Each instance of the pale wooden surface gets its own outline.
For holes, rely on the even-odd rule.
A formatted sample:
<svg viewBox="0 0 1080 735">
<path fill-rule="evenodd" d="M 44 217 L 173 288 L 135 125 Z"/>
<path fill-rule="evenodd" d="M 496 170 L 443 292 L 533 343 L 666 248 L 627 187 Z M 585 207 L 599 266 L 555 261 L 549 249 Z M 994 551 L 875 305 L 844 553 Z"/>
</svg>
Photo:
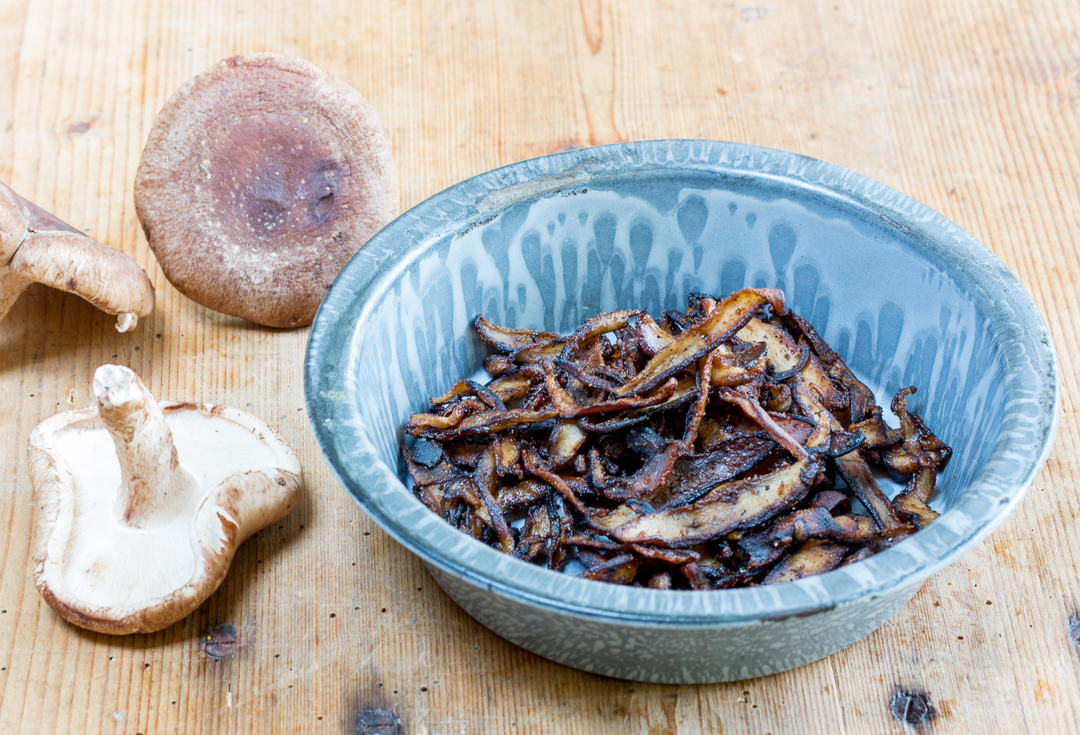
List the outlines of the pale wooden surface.
<svg viewBox="0 0 1080 735">
<path fill-rule="evenodd" d="M 928 694 L 938 714 L 921 733 L 1072 733 L 1080 731 L 1080 660 L 1068 626 L 1080 611 L 1080 488 L 1076 274 L 1080 266 L 1080 10 L 1075 0 L 824 0 L 754 6 L 716 0 L 505 2 L 475 0 L 321 1 L 159 0 L 0 0 L 0 179 L 91 235 L 135 257 L 158 287 L 156 312 L 131 335 L 117 335 L 109 318 L 75 297 L 33 287 L 0 324 L 0 518 L 9 530 L 0 540 L 0 733 L 353 732 L 359 712 L 378 706 L 392 708 L 410 733 L 900 733 L 914 730 L 892 719 L 888 704 L 897 687 Z M 933 577 L 902 612 L 869 638 L 821 662 L 782 675 L 724 686 L 645 686 L 591 676 L 537 658 L 501 640 L 468 618 L 438 589 L 419 563 L 372 524 L 337 485 L 314 443 L 303 408 L 301 363 L 308 330 L 277 333 L 208 312 L 179 295 L 162 277 L 134 216 L 131 182 L 155 112 L 182 82 L 225 56 L 267 49 L 308 58 L 359 89 L 379 109 L 390 132 L 401 175 L 403 208 L 484 169 L 569 147 L 666 136 L 727 139 L 789 149 L 855 169 L 924 201 L 978 236 L 1018 274 L 1049 321 L 1063 367 L 1063 421 L 1054 453 L 1031 493 L 1007 523 L 963 560 Z M 297 450 L 308 474 L 305 499 L 288 519 L 243 546 L 223 587 L 190 618 L 156 635 L 114 638 L 77 631 L 51 612 L 33 586 L 28 560 L 31 502 L 24 447 L 32 426 L 59 410 L 88 404 L 92 369 L 110 360 L 133 367 L 159 397 L 235 404 L 273 423 Z M 231 623 L 240 635 L 237 656 L 215 664 L 200 650 L 201 633 L 214 623 Z"/>
</svg>

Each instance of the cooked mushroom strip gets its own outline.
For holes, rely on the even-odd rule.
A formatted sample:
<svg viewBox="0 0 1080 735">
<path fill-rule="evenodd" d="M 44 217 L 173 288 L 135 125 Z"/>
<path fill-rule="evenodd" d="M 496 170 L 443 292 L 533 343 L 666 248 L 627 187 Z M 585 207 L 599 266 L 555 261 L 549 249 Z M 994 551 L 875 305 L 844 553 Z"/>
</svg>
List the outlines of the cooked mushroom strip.
<svg viewBox="0 0 1080 735">
<path fill-rule="evenodd" d="M 412 451 L 406 445 L 401 447 L 408 471 L 410 475 L 418 486 L 422 486 L 447 482 L 459 474 L 440 452 L 435 462 L 429 465 L 417 461 L 417 455 L 423 458 L 426 453 L 418 441 Z"/>
<path fill-rule="evenodd" d="M 810 500 L 810 508 L 823 508 L 831 514 L 836 513 L 844 513 L 850 510 L 850 498 L 843 493 L 836 490 L 821 490 Z"/>
<path fill-rule="evenodd" d="M 908 538 L 919 530 L 917 526 L 909 524 L 904 524 L 893 530 L 889 531 L 879 530 L 866 547 L 877 553 L 887 549 Z"/>
<path fill-rule="evenodd" d="M 592 462 L 590 466 L 589 484 L 596 493 L 610 500 L 630 500 L 644 497 L 663 484 L 683 450 L 681 441 L 674 440 L 667 443 L 662 451 L 650 457 L 638 471 L 628 476 L 609 477 L 600 462 Z"/>
<path fill-rule="evenodd" d="M 422 486 L 418 485 L 414 488 L 414 493 L 428 509 L 440 516 L 444 516 L 444 510 L 443 505 L 445 498 L 440 484 L 430 484 Z"/>
<path fill-rule="evenodd" d="M 712 386 L 736 387 L 748 383 L 764 373 L 767 366 L 766 349 L 764 345 L 755 344 L 738 351 L 731 348 L 727 344 L 722 344 L 713 351 L 714 358 L 711 375 L 711 382 Z"/>
<path fill-rule="evenodd" d="M 524 466 L 526 470 L 548 484 L 554 489 L 577 510 L 585 516 L 588 512 L 569 484 L 549 467 L 535 451 L 527 448 L 522 456 Z"/>
<path fill-rule="evenodd" d="M 697 563 L 700 569 L 711 582 L 714 589 L 725 589 L 754 584 L 756 580 L 763 576 L 765 569 L 746 571 L 735 569 L 738 560 L 728 541 L 720 541 L 692 548 L 702 556 Z"/>
<path fill-rule="evenodd" d="M 882 492 L 860 452 L 853 451 L 834 458 L 838 472 L 855 495 L 864 505 L 881 528 L 888 530 L 896 528 L 901 525 L 888 498 Z M 801 376 L 796 376 L 793 380 L 794 399 L 802 409 L 821 425 L 831 424 L 834 429 L 839 430 L 840 426 L 836 420 L 813 396 L 804 384 Z"/>
<path fill-rule="evenodd" d="M 801 354 L 799 360 L 790 369 L 774 373 L 772 379 L 777 382 L 780 382 L 788 379 L 802 371 L 805 367 L 810 355 L 809 347 L 804 344 L 801 347 Z"/>
<path fill-rule="evenodd" d="M 767 431 L 762 430 L 758 424 L 742 419 L 733 424 L 728 422 L 721 423 L 709 416 L 703 419 L 699 431 L 699 445 L 703 451 L 710 451 L 721 443 L 731 439 L 752 436 L 770 437 Z M 771 419 L 798 443 L 804 446 L 816 427 L 810 419 L 801 416 L 769 413 Z"/>
<path fill-rule="evenodd" d="M 677 386 L 670 397 L 662 402 L 627 411 L 627 418 L 619 421 L 627 421 L 621 427 L 634 425 L 630 421 L 678 408 L 689 401 L 697 395 L 696 375 L 683 375 L 678 378 Z M 712 386 L 736 387 L 750 382 L 762 371 L 759 369 L 744 370 L 744 369 L 727 367 L 718 371 L 715 367 L 717 360 L 714 359 L 711 382 Z M 596 425 L 595 432 L 600 433 L 618 425 L 613 420 L 602 425 Z M 713 351 L 714 358 L 718 351 Z M 764 367 L 762 362 L 760 369 Z"/>
<path fill-rule="evenodd" d="M 561 340 L 560 336 L 553 333 L 530 330 L 513 329 L 492 324 L 480 314 L 473 322 L 474 329 L 478 337 L 484 342 L 505 354 L 512 354 L 528 347 L 543 346 Z"/>
<path fill-rule="evenodd" d="M 594 423 L 584 418 L 578 420 L 577 424 L 585 433 L 602 434 L 608 434 L 643 424 L 650 419 L 649 414 L 643 414 L 636 416 L 632 416 L 628 418 L 621 418 L 611 419 L 607 421 Z"/>
<path fill-rule="evenodd" d="M 775 312 L 783 311 L 783 293 L 767 289 L 745 289 L 730 296 L 720 304 L 716 313 L 708 319 L 690 327 L 654 356 L 637 375 L 614 392 L 618 396 L 625 396 L 650 390 L 715 348 L 723 341 L 733 335 L 753 317 L 770 305 Z"/>
<path fill-rule="evenodd" d="M 823 469 L 822 463 L 807 456 L 787 466 L 763 476 L 721 484 L 693 504 L 638 517 L 610 531 L 612 536 L 626 542 L 644 542 L 651 539 L 659 539 L 672 546 L 683 548 L 714 539 L 736 529 L 748 528 L 768 520 L 801 500 L 812 486 L 818 482 Z"/>
<path fill-rule="evenodd" d="M 825 454 L 830 457 L 839 457 L 858 450 L 865 443 L 865 437 L 861 431 L 848 432 L 844 431 L 835 431 L 830 434 L 829 446 Z"/>
<path fill-rule="evenodd" d="M 458 529 L 478 540 L 483 540 L 485 532 L 489 532 L 489 526 L 482 519 L 478 513 L 475 506 L 467 506 L 464 509 Z"/>
<path fill-rule="evenodd" d="M 684 574 L 693 590 L 707 590 L 712 589 L 712 585 L 698 562 L 692 561 L 680 567 L 680 571 Z"/>
<path fill-rule="evenodd" d="M 763 531 L 746 535 L 738 541 L 738 545 L 747 558 L 747 568 L 759 568 L 775 562 L 791 544 L 814 539 L 827 539 L 848 545 L 859 545 L 867 543 L 874 536 L 875 524 L 871 518 L 859 515 L 833 517 L 825 508 L 817 507 L 795 511 L 774 521 Z"/>
<path fill-rule="evenodd" d="M 709 392 L 708 382 L 712 360 L 712 353 L 707 353 L 699 362 L 698 377 L 698 395 L 687 421 L 682 439 L 668 443 L 662 451 L 649 458 L 639 471 L 628 477 L 607 478 L 598 472 L 600 465 L 593 463 L 590 484 L 601 496 L 613 500 L 639 499 L 651 493 L 665 482 L 677 459 L 689 449 L 696 440 L 698 427 L 704 414 Z"/>
<path fill-rule="evenodd" d="M 692 550 L 663 548 L 641 544 L 631 544 L 629 548 L 643 558 L 669 565 L 679 566 L 700 560 L 700 554 Z"/>
<path fill-rule="evenodd" d="M 466 476 L 460 475 L 442 486 L 444 494 L 444 500 L 460 500 L 468 506 L 470 514 L 475 516 L 485 527 L 490 527 L 492 522 L 488 508 L 482 497 L 474 481 Z"/>
<path fill-rule="evenodd" d="M 558 412 L 552 409 L 533 411 L 522 409 L 514 409 L 505 411 L 490 411 L 469 416 L 450 429 L 442 430 L 436 427 L 417 425 L 416 418 L 426 414 L 414 414 L 405 425 L 405 431 L 414 436 L 445 441 L 458 438 L 490 435 L 523 424 L 534 424 L 558 417 Z"/>
<path fill-rule="evenodd" d="M 784 323 L 806 338 L 817 356 L 832 376 L 838 379 L 848 390 L 849 417 L 852 424 L 863 421 L 867 414 L 875 411 L 880 417 L 880 410 L 877 406 L 872 391 L 855 376 L 843 361 L 818 334 L 811 324 L 790 310 L 781 316 Z"/>
<path fill-rule="evenodd" d="M 550 493 L 548 499 L 548 511 L 552 521 L 552 533 L 548 556 L 548 567 L 557 571 L 561 571 L 569 559 L 569 550 L 564 541 L 573 534 L 573 519 L 567 507 L 564 497 L 557 493 Z"/>
<path fill-rule="evenodd" d="M 762 385 L 761 394 L 761 402 L 771 413 L 785 413 L 791 410 L 792 405 L 791 400 L 791 391 L 789 386 L 784 384 L 766 383 Z"/>
<path fill-rule="evenodd" d="M 466 440 L 444 443 L 444 454 L 456 467 L 466 468 L 470 471 L 474 470 L 486 448 L 486 444 Z"/>
<path fill-rule="evenodd" d="M 628 397 L 582 405 L 578 404 L 570 394 L 560 386 L 555 376 L 553 364 L 545 361 L 542 365 L 545 376 L 545 384 L 550 398 L 559 415 L 563 418 L 579 418 L 590 415 L 650 407 L 666 402 L 673 396 L 678 386 L 677 379 L 671 378 L 651 395 L 640 398 Z"/>
<path fill-rule="evenodd" d="M 661 572 L 650 576 L 647 586 L 652 589 L 672 589 L 672 579 L 670 574 L 666 572 Z"/>
<path fill-rule="evenodd" d="M 539 363 L 542 361 L 554 361 L 560 357 L 563 347 L 563 343 L 561 340 L 550 344 L 525 348 L 513 354 L 513 361 L 520 365 L 531 365 Z"/>
<path fill-rule="evenodd" d="M 643 313 L 636 310 L 624 310 L 602 313 L 589 318 L 566 340 L 560 358 L 565 361 L 572 361 L 581 348 L 601 336 L 626 327 L 631 319 Z"/>
<path fill-rule="evenodd" d="M 880 408 L 860 422 L 849 424 L 849 430 L 861 432 L 865 438 L 864 447 L 869 448 L 877 448 L 891 446 L 902 441 L 902 433 L 900 429 L 893 429 L 887 426 L 881 416 Z"/>
<path fill-rule="evenodd" d="M 687 315 L 676 310 L 665 310 L 662 314 L 665 322 L 670 329 L 668 330 L 674 335 L 678 335 L 690 328 L 693 324 L 693 319 Z"/>
<path fill-rule="evenodd" d="M 411 451 L 407 454 L 407 458 L 428 469 L 435 467 L 444 456 L 441 445 L 437 442 L 429 441 L 425 439 L 419 439 L 415 441 Z"/>
<path fill-rule="evenodd" d="M 504 412 L 508 409 L 501 398 L 489 388 L 472 380 L 467 380 L 466 382 L 473 392 L 488 408 Z"/>
<path fill-rule="evenodd" d="M 512 552 L 514 544 L 513 538 L 500 506 L 495 497 L 498 489 L 498 477 L 496 469 L 496 453 L 498 449 L 497 442 L 492 442 L 485 451 L 476 468 L 474 475 L 474 481 L 488 510 L 492 529 L 496 534 L 499 540 L 499 548 L 506 553 Z"/>
<path fill-rule="evenodd" d="M 496 472 L 501 479 L 510 476 L 519 480 L 523 477 L 520 465 L 520 448 L 517 441 L 505 435 L 496 434 L 492 440 L 496 449 Z"/>
<path fill-rule="evenodd" d="M 627 552 L 635 554 L 640 558 L 669 565 L 678 566 L 694 561 L 698 561 L 701 556 L 697 551 L 685 549 L 673 549 L 643 544 L 630 544 L 612 541 L 603 537 L 582 535 L 576 535 L 564 539 L 564 543 L 569 546 L 592 548 L 612 552 Z"/>
<path fill-rule="evenodd" d="M 494 393 L 504 403 L 524 398 L 529 388 L 541 375 L 536 368 L 529 366 L 524 366 L 512 372 L 501 375 L 490 382 L 484 387 Z M 429 398 L 432 405 L 441 406 L 474 393 L 470 380 L 461 380 L 454 384 L 449 391 L 437 397 Z"/>
<path fill-rule="evenodd" d="M 502 354 L 496 354 L 490 356 L 484 360 L 483 367 L 490 377 L 495 378 L 512 371 L 516 368 L 516 364 L 509 356 Z"/>
<path fill-rule="evenodd" d="M 457 427 L 465 416 L 467 412 L 467 407 L 460 403 L 453 406 L 449 413 L 442 415 L 423 413 L 413 414 L 405 424 L 404 431 L 409 434 L 416 437 L 432 437 L 439 433 Z"/>
<path fill-rule="evenodd" d="M 812 540 L 806 542 L 790 555 L 783 559 L 771 570 L 762 583 L 766 585 L 796 580 L 830 571 L 840 565 L 849 551 L 848 547 L 826 540 Z"/>
<path fill-rule="evenodd" d="M 905 489 L 893 500 L 893 504 L 897 511 L 915 523 L 919 528 L 923 528 L 937 518 L 939 514 L 930 508 L 928 504 L 935 488 L 937 473 L 936 465 L 928 454 L 921 454 L 919 458 L 919 468 L 912 476 Z"/>
<path fill-rule="evenodd" d="M 561 421 L 551 433 L 547 449 L 548 457 L 554 469 L 560 469 L 571 462 L 587 438 L 585 433 L 572 421 Z"/>
<path fill-rule="evenodd" d="M 746 415 L 757 423 L 779 444 L 795 458 L 805 458 L 807 454 L 807 449 L 784 430 L 760 404 L 734 389 L 722 388 L 717 393 L 718 397 L 723 401 L 734 404 L 744 411 Z M 819 440 L 820 430 L 810 439 L 813 443 L 807 442 L 810 447 L 818 446 L 827 439 L 827 434 Z"/>
<path fill-rule="evenodd" d="M 475 382 L 470 380 L 459 380 L 446 392 L 440 396 L 429 398 L 429 402 L 436 406 L 441 406 L 450 403 L 463 397 L 472 394 L 472 389 L 470 383 Z"/>
<path fill-rule="evenodd" d="M 593 375 L 588 372 L 580 365 L 559 358 L 554 364 L 557 369 L 585 385 L 606 392 L 613 392 L 616 386 L 611 380 Z"/>
<path fill-rule="evenodd" d="M 848 404 L 848 395 L 836 387 L 818 358 L 812 354 L 807 355 L 790 335 L 780 327 L 757 319 L 751 319 L 737 334 L 738 338 L 748 342 L 764 342 L 767 346 L 767 359 L 772 366 L 775 374 L 782 374 L 792 370 L 806 357 L 805 363 L 798 373 L 818 395 L 821 403 L 831 411 L 846 408 Z"/>
<path fill-rule="evenodd" d="M 647 312 L 641 312 L 635 320 L 634 331 L 638 343 L 645 354 L 650 358 L 654 356 L 676 339 L 658 325 Z"/>
<path fill-rule="evenodd" d="M 524 560 L 531 560 L 541 555 L 546 555 L 550 546 L 552 530 L 551 518 L 546 504 L 529 508 L 518 543 L 515 547 L 513 555 Z"/>
<path fill-rule="evenodd" d="M 495 499 L 504 513 L 508 513 L 524 509 L 545 500 L 551 490 L 550 486 L 540 480 L 532 479 L 526 479 L 511 486 L 501 488 Z"/>
<path fill-rule="evenodd" d="M 610 560 L 613 555 L 605 551 L 595 550 L 591 548 L 586 548 L 568 542 L 567 546 L 575 546 L 574 559 L 587 570 L 592 569 L 601 565 Z"/>
<path fill-rule="evenodd" d="M 766 358 L 773 367 L 774 373 L 780 373 L 791 369 L 797 365 L 801 359 L 803 353 L 794 339 L 780 327 L 761 320 L 755 317 L 750 319 L 736 334 L 739 339 L 747 343 L 766 344 Z"/>
<path fill-rule="evenodd" d="M 581 578 L 618 584 L 630 584 L 637 574 L 639 563 L 635 557 L 629 554 L 622 554 L 597 566 L 587 570 L 580 574 Z"/>
<path fill-rule="evenodd" d="M 661 488 L 662 495 L 650 500 L 658 509 L 663 510 L 693 502 L 721 483 L 730 480 L 757 465 L 777 445 L 771 438 L 754 435 L 731 438 L 717 445 L 715 449 L 692 457 L 684 457 L 677 460 L 667 481 Z"/>
<path fill-rule="evenodd" d="M 895 529 L 903 525 L 896 515 L 892 505 L 877 484 L 867 463 L 861 453 L 857 451 L 835 458 L 836 470 L 854 494 L 864 505 L 881 528 L 885 530 Z"/>
<path fill-rule="evenodd" d="M 906 482 L 916 473 L 920 471 L 925 463 L 921 461 L 921 456 L 925 455 L 935 468 L 940 468 L 947 462 L 952 450 L 927 428 L 921 418 L 907 409 L 907 396 L 916 392 L 914 386 L 898 391 L 892 400 L 891 407 L 901 422 L 902 444 L 882 452 L 883 464 L 896 482 Z"/>
<path fill-rule="evenodd" d="M 670 397 L 658 403 L 627 410 L 624 414 L 625 418 L 615 419 L 598 424 L 593 424 L 589 427 L 582 426 L 583 430 L 599 434 L 607 433 L 617 427 L 622 428 L 646 421 L 653 414 L 662 413 L 687 404 L 693 397 L 698 395 L 697 376 L 684 376 L 679 377 L 675 385 L 675 390 Z M 661 386 L 661 390 L 666 390 L 666 384 Z"/>
<path fill-rule="evenodd" d="M 644 514 L 632 503 L 628 502 L 610 510 L 601 508 L 590 510 L 588 517 L 590 525 L 603 532 L 609 532 L 640 517 Z"/>
<path fill-rule="evenodd" d="M 846 566 L 856 562 L 865 560 L 874 555 L 874 551 L 869 548 L 862 548 L 850 553 L 837 567 L 837 568 Z"/>
</svg>

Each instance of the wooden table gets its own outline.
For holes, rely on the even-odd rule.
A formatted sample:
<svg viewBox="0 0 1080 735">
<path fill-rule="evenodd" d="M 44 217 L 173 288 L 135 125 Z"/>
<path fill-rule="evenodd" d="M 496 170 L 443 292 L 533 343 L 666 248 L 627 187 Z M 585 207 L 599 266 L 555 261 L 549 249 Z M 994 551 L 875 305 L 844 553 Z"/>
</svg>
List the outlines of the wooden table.
<svg viewBox="0 0 1080 735">
<path fill-rule="evenodd" d="M 0 5 L 0 179 L 89 234 L 137 259 L 157 287 L 156 312 L 131 334 L 116 334 L 112 319 L 74 296 L 32 287 L 0 324 L 0 518 L 9 530 L 0 540 L 0 733 L 355 732 L 362 712 L 390 709 L 409 733 L 904 733 L 901 691 L 922 693 L 936 712 L 920 733 L 1074 733 L 1080 731 L 1080 488 L 1076 279 L 1080 230 L 1080 10 L 1075 0 L 841 0 L 753 5 L 713 0 L 519 2 L 291 0 L 4 0 Z M 401 172 L 403 209 L 468 176 L 511 162 L 571 147 L 664 137 L 720 138 L 787 149 L 840 164 L 892 185 L 940 211 L 982 240 L 1019 276 L 1048 320 L 1062 365 L 1063 416 L 1056 448 L 1030 494 L 1006 524 L 965 558 L 933 577 L 901 613 L 868 638 L 820 662 L 773 677 L 725 685 L 651 686 L 601 678 L 544 661 L 496 637 L 459 610 L 413 558 L 367 519 L 334 480 L 309 431 L 302 395 L 302 357 L 308 330 L 272 331 L 204 310 L 170 287 L 149 251 L 133 210 L 132 183 L 143 144 L 158 109 L 185 80 L 226 56 L 253 50 L 277 51 L 310 59 L 360 90 L 382 112 Z M 116 638 L 84 632 L 61 621 L 35 591 L 28 556 L 32 501 L 24 447 L 35 424 L 61 410 L 89 405 L 91 372 L 107 361 L 131 366 L 160 398 L 212 401 L 242 407 L 271 422 L 297 450 L 308 474 L 304 500 L 286 521 L 257 535 L 241 549 L 223 586 L 195 614 L 161 633 Z M 235 627 L 236 654 L 217 663 L 204 653 L 205 632 L 219 623 Z"/>
</svg>

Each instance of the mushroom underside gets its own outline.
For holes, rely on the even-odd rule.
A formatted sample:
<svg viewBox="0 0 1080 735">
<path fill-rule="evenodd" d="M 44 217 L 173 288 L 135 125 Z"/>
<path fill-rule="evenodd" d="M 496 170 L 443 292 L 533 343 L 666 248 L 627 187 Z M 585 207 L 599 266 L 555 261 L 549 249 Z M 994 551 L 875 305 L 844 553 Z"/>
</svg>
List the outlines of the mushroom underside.
<svg viewBox="0 0 1080 735">
<path fill-rule="evenodd" d="M 112 437 L 92 409 L 85 418 L 60 426 L 42 437 L 61 473 L 70 472 L 69 497 L 58 499 L 59 517 L 49 536 L 35 573 L 47 599 L 89 621 L 105 620 L 98 628 L 114 632 L 116 623 L 132 616 L 145 618 L 155 607 L 170 608 L 168 614 L 177 620 L 214 591 L 223 578 L 237 546 L 250 534 L 288 514 L 298 498 L 300 465 L 283 443 L 265 440 L 250 422 L 238 422 L 230 413 L 244 417 L 241 412 L 195 404 L 161 404 L 165 418 L 172 432 L 181 467 L 194 478 L 193 489 L 172 506 L 173 514 L 136 528 L 126 524 L 117 501 L 122 472 Z M 264 473 L 271 497 L 250 497 L 251 478 Z M 178 597 L 193 600 L 187 610 L 173 609 Z M 165 627 L 158 620 L 152 628 Z"/>
</svg>

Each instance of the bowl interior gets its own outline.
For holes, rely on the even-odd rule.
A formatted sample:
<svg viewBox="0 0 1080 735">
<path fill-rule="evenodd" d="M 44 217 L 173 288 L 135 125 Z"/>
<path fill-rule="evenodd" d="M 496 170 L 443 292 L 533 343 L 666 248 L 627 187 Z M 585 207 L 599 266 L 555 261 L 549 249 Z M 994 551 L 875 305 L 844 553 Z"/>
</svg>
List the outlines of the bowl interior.
<svg viewBox="0 0 1080 735">
<path fill-rule="evenodd" d="M 997 342 L 964 277 L 913 245 L 911 236 L 868 211 L 857 218 L 828 197 L 785 188 L 780 182 L 750 178 L 717 182 L 716 177 L 661 171 L 617 177 L 515 204 L 482 225 L 432 241 L 413 251 L 373 312 L 367 330 L 356 334 L 352 352 L 350 394 L 383 462 L 407 478 L 400 453 L 401 426 L 411 413 L 429 409 L 428 397 L 443 393 L 458 379 L 482 374 L 482 360 L 492 351 L 475 337 L 470 322 L 479 314 L 507 326 L 569 333 L 586 318 L 606 310 L 645 308 L 657 319 L 665 309 L 684 310 L 691 292 L 725 295 L 747 286 L 784 289 L 791 309 L 810 321 L 886 407 L 898 388 L 914 384 L 920 390 L 909 403 L 952 448 L 956 457 L 940 481 L 933 505 L 940 513 L 953 506 L 989 458 L 1002 433 L 1005 386 Z"/>
<path fill-rule="evenodd" d="M 1047 452 L 1056 421 L 1056 369 L 1044 326 L 1025 292 L 996 258 L 951 222 L 901 194 L 844 169 L 781 152 L 729 144 L 660 141 L 580 151 L 514 165 L 457 185 L 425 202 L 379 233 L 346 268 L 322 305 L 309 345 L 307 382 L 310 414 L 323 448 L 344 484 L 389 532 L 430 562 L 488 584 L 510 584 L 518 594 L 627 615 L 634 612 L 750 614 L 765 607 L 823 606 L 884 586 L 913 583 L 913 574 L 927 575 L 987 534 L 1019 500 Z M 946 515 L 927 530 L 881 555 L 824 576 L 771 588 L 705 593 L 609 590 L 583 580 L 550 581 L 558 575 L 506 557 L 450 528 L 410 495 L 400 449 L 403 421 L 462 377 L 479 375 L 488 350 L 473 334 L 470 322 L 480 313 L 499 324 L 567 333 L 587 317 L 606 310 L 645 307 L 656 318 L 666 309 L 684 309 L 690 292 L 725 295 L 744 286 L 782 288 L 793 310 L 808 319 L 885 406 L 898 388 L 915 384 L 919 392 L 908 402 L 955 451 L 931 504 Z"/>
</svg>

